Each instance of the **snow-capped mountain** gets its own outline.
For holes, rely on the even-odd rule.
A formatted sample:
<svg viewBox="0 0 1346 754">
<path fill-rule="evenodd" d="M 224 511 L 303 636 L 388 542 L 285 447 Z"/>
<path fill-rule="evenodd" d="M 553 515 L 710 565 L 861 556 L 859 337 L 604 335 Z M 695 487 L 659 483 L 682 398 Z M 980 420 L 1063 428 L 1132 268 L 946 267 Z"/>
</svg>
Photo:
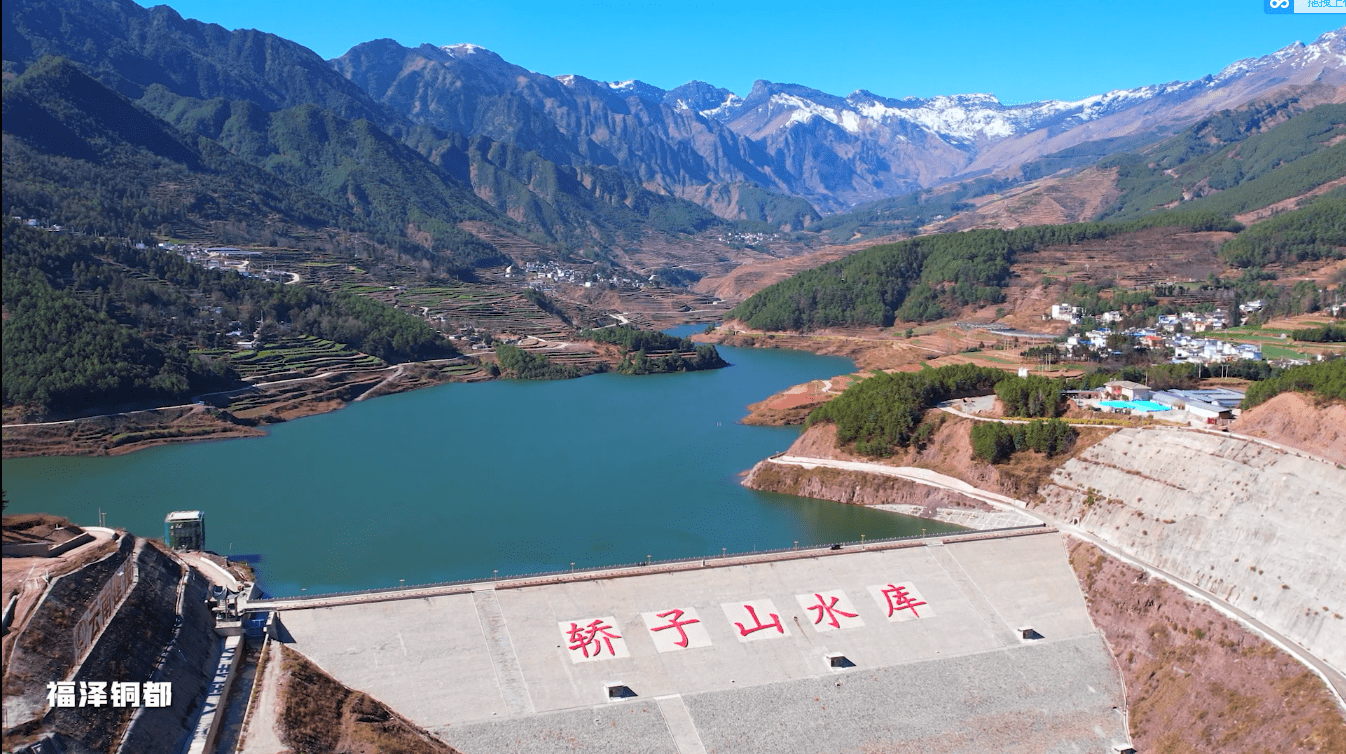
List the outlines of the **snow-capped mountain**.
<svg viewBox="0 0 1346 754">
<path fill-rule="evenodd" d="M 1309 46 L 1298 42 L 1267 56 L 1237 61 L 1215 75 L 1196 80 L 1112 91 L 1073 101 L 1052 100 L 1005 106 L 993 94 L 966 94 L 920 98 L 890 99 L 861 89 L 843 99 L 800 87 L 759 81 L 745 100 L 731 94 L 699 112 L 756 138 L 765 138 L 772 132 L 820 119 L 853 134 L 871 134 L 903 124 L 913 124 L 951 143 L 969 145 L 1014 137 L 1044 128 L 1068 129 L 1157 100 L 1187 98 L 1215 91 L 1255 75 L 1266 76 L 1271 84 L 1310 83 L 1325 75 L 1341 84 L 1346 65 L 1346 29 L 1326 33 Z"/>
<path fill-rule="evenodd" d="M 601 82 L 574 75 L 551 77 L 523 69 L 476 45 L 403 47 L 388 39 L 359 45 L 331 64 L 378 99 L 421 123 L 518 144 L 559 163 L 611 166 L 636 174 L 647 187 L 697 201 L 726 216 L 739 216 L 724 187 L 746 183 L 807 200 L 823 211 L 836 211 L 864 202 L 931 186 L 966 174 L 1008 168 L 1085 141 L 1175 130 L 1218 109 L 1231 108 L 1289 85 L 1346 87 L 1346 29 L 1326 33 L 1310 45 L 1296 43 L 1269 55 L 1238 61 L 1203 79 L 1112 91 L 1076 100 L 1005 105 L 990 94 L 963 94 L 922 98 L 889 98 L 863 90 L 841 97 L 798 85 L 758 81 L 746 96 L 698 80 L 667 91 L 638 80 Z"/>
</svg>

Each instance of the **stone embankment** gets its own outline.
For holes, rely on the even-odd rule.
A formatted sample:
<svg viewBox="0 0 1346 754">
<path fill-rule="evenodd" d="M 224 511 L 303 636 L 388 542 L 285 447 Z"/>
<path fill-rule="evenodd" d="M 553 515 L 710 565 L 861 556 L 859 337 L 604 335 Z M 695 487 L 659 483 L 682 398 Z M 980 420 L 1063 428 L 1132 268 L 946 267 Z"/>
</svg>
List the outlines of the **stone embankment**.
<svg viewBox="0 0 1346 754">
<path fill-rule="evenodd" d="M 1346 530 L 1346 472 L 1340 467 L 1238 438 L 1197 432 L 1126 429 L 1109 436 L 1061 466 L 1041 489 L 1040 512 L 1078 525 L 1121 551 L 1206 589 L 1305 647 L 1338 670 L 1346 669 L 1346 570 L 1340 537 Z"/>
<path fill-rule="evenodd" d="M 923 509 L 922 516 L 934 518 L 933 511 L 942 508 L 959 508 L 986 511 L 994 510 L 984 503 L 951 491 L 936 489 L 900 478 L 869 473 L 823 467 L 806 468 L 802 466 L 774 463 L 765 459 L 754 466 L 743 480 L 743 485 L 753 489 L 866 506 L 889 505 L 905 505 L 918 506 Z"/>
<path fill-rule="evenodd" d="M 29 618 L 17 630 L 4 674 L 6 750 L 45 739 L 55 740 L 64 751 L 177 752 L 188 737 L 194 716 L 210 680 L 218 644 L 213 619 L 204 601 L 209 587 L 201 575 L 144 540 L 123 534 L 115 552 L 55 580 Z M 171 683 L 171 706 L 155 709 L 103 706 L 48 708 L 47 683 L 52 681 L 103 682 L 126 681 Z M 83 657 L 74 638 L 75 628 L 92 611 L 101 614 Z M 129 572 L 132 578 L 118 599 L 107 602 L 108 612 L 95 607 L 106 586 Z"/>
</svg>

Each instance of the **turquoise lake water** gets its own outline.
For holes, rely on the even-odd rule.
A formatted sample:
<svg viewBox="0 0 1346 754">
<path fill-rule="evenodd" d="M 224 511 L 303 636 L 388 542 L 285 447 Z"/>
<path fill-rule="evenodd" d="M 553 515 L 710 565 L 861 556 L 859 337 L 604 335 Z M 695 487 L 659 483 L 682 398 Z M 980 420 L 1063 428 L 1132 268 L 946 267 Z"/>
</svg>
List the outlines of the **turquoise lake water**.
<svg viewBox="0 0 1346 754">
<path fill-rule="evenodd" d="M 730 368 L 698 373 L 634 377 L 606 374 L 565 381 L 452 384 L 356 403 L 338 411 L 272 426 L 269 436 L 153 448 L 114 458 L 28 458 L 2 462 L 10 513 L 40 511 L 64 515 L 81 524 L 96 524 L 100 507 L 109 525 L 160 538 L 165 513 L 179 509 L 206 510 L 207 548 L 253 561 L 265 591 L 279 595 L 381 587 L 544 571 L 706 555 L 859 540 L 958 528 L 863 508 L 749 490 L 738 485 L 740 474 L 758 461 L 789 446 L 799 430 L 739 425 L 748 405 L 790 385 L 852 372 L 850 360 L 793 351 L 721 347 Z"/>
</svg>

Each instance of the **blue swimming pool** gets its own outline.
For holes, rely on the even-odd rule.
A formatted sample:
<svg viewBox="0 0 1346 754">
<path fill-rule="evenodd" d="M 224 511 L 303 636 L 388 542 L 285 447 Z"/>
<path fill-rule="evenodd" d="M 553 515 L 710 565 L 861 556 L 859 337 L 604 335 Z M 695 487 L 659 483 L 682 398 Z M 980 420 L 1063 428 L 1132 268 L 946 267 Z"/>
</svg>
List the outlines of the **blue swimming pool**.
<svg viewBox="0 0 1346 754">
<path fill-rule="evenodd" d="M 1129 409 L 1149 412 L 1168 411 L 1171 407 L 1152 401 L 1145 400 L 1119 401 L 1100 401 L 1100 406 L 1111 408 L 1125 408 Z"/>
</svg>

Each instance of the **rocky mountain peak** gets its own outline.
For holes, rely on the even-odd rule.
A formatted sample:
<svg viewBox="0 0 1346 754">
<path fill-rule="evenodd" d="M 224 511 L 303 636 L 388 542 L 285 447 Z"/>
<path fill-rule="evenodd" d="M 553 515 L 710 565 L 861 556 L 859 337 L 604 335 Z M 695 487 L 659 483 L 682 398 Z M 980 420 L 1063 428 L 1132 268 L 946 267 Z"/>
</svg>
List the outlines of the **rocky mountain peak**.
<svg viewBox="0 0 1346 754">
<path fill-rule="evenodd" d="M 743 101 L 738 96 L 729 90 L 701 81 L 694 80 L 666 92 L 664 100 L 665 104 L 677 110 L 692 110 L 712 118 L 725 107 Z"/>
<path fill-rule="evenodd" d="M 665 101 L 666 91 L 653 85 L 637 80 L 632 80 L 608 82 L 605 83 L 612 91 L 624 97 L 634 96 L 653 103 L 660 104 Z"/>
</svg>

